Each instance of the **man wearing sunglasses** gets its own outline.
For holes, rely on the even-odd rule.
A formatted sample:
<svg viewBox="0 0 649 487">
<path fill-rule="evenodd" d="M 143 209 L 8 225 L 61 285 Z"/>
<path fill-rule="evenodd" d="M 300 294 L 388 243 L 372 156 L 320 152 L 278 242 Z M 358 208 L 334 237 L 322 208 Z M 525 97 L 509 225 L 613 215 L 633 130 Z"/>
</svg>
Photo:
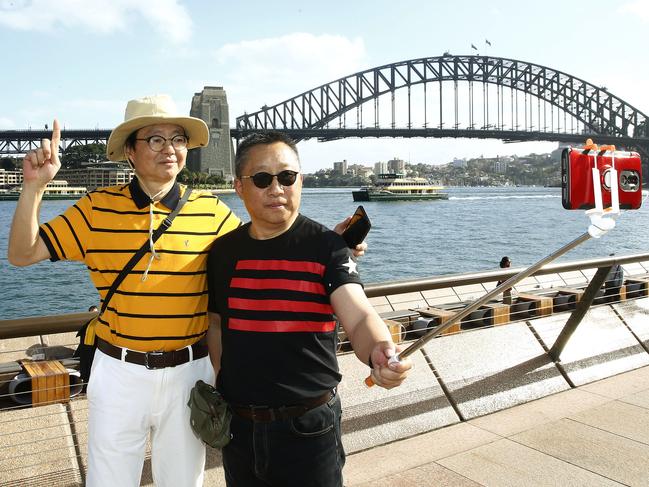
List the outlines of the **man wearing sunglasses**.
<svg viewBox="0 0 649 487">
<path fill-rule="evenodd" d="M 227 486 L 342 486 L 342 469 L 345 460 L 340 427 L 341 405 L 335 388 L 341 379 L 336 356 L 336 316 L 345 330 L 359 359 L 370 366 L 374 383 L 386 388 L 398 386 L 406 377 L 411 366 L 409 360 L 388 365 L 388 360 L 395 352 L 395 346 L 385 325 L 369 303 L 363 291 L 355 261 L 341 236 L 299 213 L 302 183 L 298 153 L 294 141 L 278 131 L 248 136 L 238 147 L 235 162 L 235 188 L 244 203 L 252 221 L 216 241 L 208 256 L 208 276 L 210 323 L 210 355 L 218 373 L 217 386 L 232 410 L 231 440 L 223 449 L 223 461 Z"/>
</svg>

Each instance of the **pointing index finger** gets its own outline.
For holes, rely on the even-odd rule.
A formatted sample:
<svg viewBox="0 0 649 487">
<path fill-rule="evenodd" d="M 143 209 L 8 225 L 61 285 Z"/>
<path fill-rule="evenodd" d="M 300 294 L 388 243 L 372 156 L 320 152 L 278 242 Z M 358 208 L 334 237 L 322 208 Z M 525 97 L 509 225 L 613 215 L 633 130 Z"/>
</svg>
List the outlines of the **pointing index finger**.
<svg viewBox="0 0 649 487">
<path fill-rule="evenodd" d="M 52 151 L 54 154 L 58 154 L 58 150 L 61 136 L 61 132 L 59 123 L 57 119 L 54 119 L 53 124 L 53 128 L 51 141 L 52 143 Z"/>
</svg>

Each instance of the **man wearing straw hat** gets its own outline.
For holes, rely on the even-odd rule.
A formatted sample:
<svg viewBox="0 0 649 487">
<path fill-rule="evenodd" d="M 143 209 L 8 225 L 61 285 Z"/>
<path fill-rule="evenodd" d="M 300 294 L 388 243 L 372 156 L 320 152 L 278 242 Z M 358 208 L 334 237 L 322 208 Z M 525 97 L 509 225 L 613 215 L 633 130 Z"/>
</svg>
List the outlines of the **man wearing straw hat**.
<svg viewBox="0 0 649 487">
<path fill-rule="evenodd" d="M 214 371 L 209 359 L 205 337 L 208 326 L 205 267 L 207 252 L 214 239 L 239 226 L 240 222 L 224 204 L 208 192 L 192 192 L 177 218 L 155 243 L 152 238 L 153 232 L 176 207 L 187 189 L 175 181 L 185 164 L 188 149 L 207 145 L 209 134 L 206 124 L 200 119 L 178 115 L 169 96 L 153 96 L 129 101 L 123 122 L 112 131 L 107 146 L 107 157 L 113 161 L 128 160 L 137 175 L 129 184 L 98 189 L 83 197 L 61 215 L 38 227 L 38 210 L 45 186 L 53 179 L 60 166 L 58 152 L 60 137 L 59 123 L 55 120 L 51 140 L 42 140 L 41 148 L 25 156 L 23 189 L 16 210 L 10 234 L 8 255 L 10 263 L 23 266 L 45 260 L 76 260 L 84 262 L 103 300 L 113 281 L 136 251 L 148 240 L 148 251 L 121 283 L 97 321 L 95 329 L 97 346 L 88 389 L 88 486 L 137 486 L 140 482 L 147 436 L 151 434 L 152 467 L 155 484 L 159 486 L 202 485 L 205 449 L 189 428 L 188 394 L 197 380 L 214 382 Z"/>
<path fill-rule="evenodd" d="M 208 192 L 192 192 L 170 227 L 154 242 L 154 232 L 182 201 L 188 190 L 175 181 L 185 164 L 188 149 L 207 145 L 209 134 L 206 124 L 200 119 L 179 115 L 170 97 L 159 95 L 128 101 L 124 121 L 111 132 L 107 147 L 107 157 L 113 161 L 127 160 L 137 175 L 129 184 L 98 189 L 82 198 L 62 214 L 39 226 L 38 213 L 44 190 L 60 168 L 59 156 L 60 126 L 55 119 L 51 141 L 44 138 L 39 149 L 26 155 L 23 164 L 23 190 L 17 205 L 10 233 L 7 259 L 14 265 L 25 266 L 44 260 L 75 260 L 84 262 L 103 301 L 114 280 L 137 250 L 144 245 L 147 251 L 117 288 L 95 326 L 97 349 L 88 388 L 88 465 L 86 486 L 137 486 L 140 482 L 147 436 L 151 435 L 151 462 L 156 486 L 193 486 L 202 484 L 206 449 L 190 429 L 187 402 L 190 391 L 198 379 L 214 384 L 215 377 L 205 342 L 211 340 L 207 316 L 206 263 L 208 250 L 215 239 L 239 226 L 240 221 L 223 202 Z M 363 243 L 356 251 L 361 255 L 366 247 Z"/>
</svg>

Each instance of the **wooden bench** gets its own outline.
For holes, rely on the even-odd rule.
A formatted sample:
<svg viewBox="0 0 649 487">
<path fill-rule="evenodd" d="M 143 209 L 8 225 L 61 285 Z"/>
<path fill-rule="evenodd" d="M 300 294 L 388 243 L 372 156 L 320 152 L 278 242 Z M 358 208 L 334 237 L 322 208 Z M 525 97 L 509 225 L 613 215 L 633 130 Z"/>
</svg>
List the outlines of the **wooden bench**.
<svg viewBox="0 0 649 487">
<path fill-rule="evenodd" d="M 521 301 L 530 301 L 535 303 L 538 316 L 550 316 L 553 312 L 553 298 L 550 296 L 539 295 L 530 293 L 518 293 L 517 299 Z"/>
<path fill-rule="evenodd" d="M 649 278 L 639 277 L 634 277 L 625 279 L 625 298 L 634 298 L 645 297 L 649 296 Z"/>
<path fill-rule="evenodd" d="M 483 307 L 491 310 L 491 315 L 490 324 L 494 326 L 504 325 L 510 321 L 510 305 L 502 303 L 486 303 Z"/>
<path fill-rule="evenodd" d="M 438 325 L 442 323 L 452 316 L 456 315 L 456 311 L 443 309 L 432 307 L 417 309 L 419 315 L 427 317 L 436 318 L 438 322 Z M 441 335 L 456 333 L 461 330 L 461 325 L 459 321 L 441 333 Z"/>
<path fill-rule="evenodd" d="M 32 406 L 45 405 L 60 402 L 68 402 L 70 398 L 70 378 L 67 369 L 57 360 L 51 361 L 39 361 L 35 362 L 23 361 L 22 366 L 31 379 Z"/>
</svg>

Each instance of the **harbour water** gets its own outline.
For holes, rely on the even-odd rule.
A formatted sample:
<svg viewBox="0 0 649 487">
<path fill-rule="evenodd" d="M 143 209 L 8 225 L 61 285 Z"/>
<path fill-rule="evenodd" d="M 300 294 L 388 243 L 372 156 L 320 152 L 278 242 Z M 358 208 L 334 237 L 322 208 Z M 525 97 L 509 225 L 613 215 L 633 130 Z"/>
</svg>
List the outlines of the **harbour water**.
<svg viewBox="0 0 649 487">
<path fill-rule="evenodd" d="M 577 237 L 587 230 L 588 220 L 583 211 L 567 211 L 561 207 L 560 188 L 517 187 L 493 188 L 448 188 L 450 196 L 447 201 L 395 202 L 363 202 L 373 226 L 368 238 L 369 251 L 359 264 L 361 275 L 366 283 L 413 279 L 448 274 L 496 269 L 502 255 L 509 255 L 514 267 L 529 265 Z M 98 298 L 83 264 L 66 262 L 44 262 L 28 268 L 17 268 L 9 265 L 6 258 L 8 232 L 16 202 L 0 202 L 0 319 L 86 311 L 89 305 L 97 303 Z M 614 230 L 600 239 L 592 239 L 564 256 L 560 260 L 573 260 L 606 256 L 613 252 L 622 255 L 649 251 L 649 209 L 645 200 L 642 210 L 623 212 Z M 301 213 L 331 227 L 355 210 L 356 204 L 352 201 L 351 188 L 304 189 Z M 40 221 L 46 221 L 70 206 L 74 201 L 43 201 Z M 222 199 L 243 219 L 248 219 L 245 209 L 236 195 L 223 195 Z"/>
</svg>

